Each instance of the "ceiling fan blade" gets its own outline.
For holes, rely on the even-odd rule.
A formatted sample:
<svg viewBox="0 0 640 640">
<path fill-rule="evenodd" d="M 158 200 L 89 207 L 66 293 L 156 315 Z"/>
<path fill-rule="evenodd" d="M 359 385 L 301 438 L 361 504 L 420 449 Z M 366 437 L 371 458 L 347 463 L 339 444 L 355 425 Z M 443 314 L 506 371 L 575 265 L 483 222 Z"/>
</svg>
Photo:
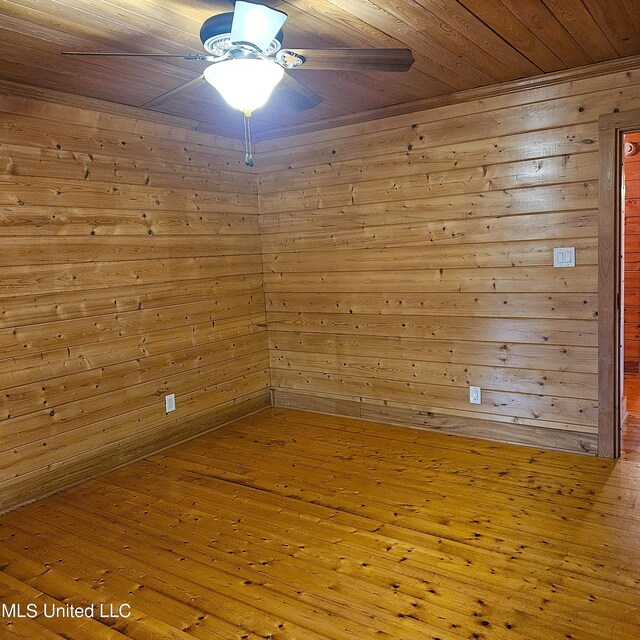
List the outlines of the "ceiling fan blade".
<svg viewBox="0 0 640 640">
<path fill-rule="evenodd" d="M 231 33 L 231 41 L 235 43 L 247 43 L 255 45 L 261 51 L 266 51 L 272 41 L 278 34 L 287 18 L 287 14 L 276 9 L 239 0 L 235 5 Z"/>
<path fill-rule="evenodd" d="M 295 111 L 304 111 L 315 107 L 323 101 L 322 97 L 302 83 L 287 73 L 285 73 L 277 88 L 279 97 L 284 97 L 288 105 L 292 107 Z"/>
<path fill-rule="evenodd" d="M 86 52 L 62 51 L 61 55 L 80 56 L 92 56 L 115 57 L 147 57 L 170 58 L 181 58 L 187 60 L 199 60 L 206 61 L 211 59 L 211 56 L 204 54 L 196 54 L 192 53 L 188 54 L 168 54 L 146 53 L 113 52 Z"/>
<path fill-rule="evenodd" d="M 402 72 L 409 70 L 414 61 L 411 50 L 402 48 L 376 49 L 300 49 L 294 48 L 293 52 L 305 58 L 305 63 L 295 69 L 304 70 L 379 71 Z"/>
<path fill-rule="evenodd" d="M 169 100 L 176 95 L 195 85 L 200 83 L 204 78 L 203 74 L 166 92 L 157 97 L 142 104 L 139 108 L 149 109 L 153 109 Z"/>
</svg>

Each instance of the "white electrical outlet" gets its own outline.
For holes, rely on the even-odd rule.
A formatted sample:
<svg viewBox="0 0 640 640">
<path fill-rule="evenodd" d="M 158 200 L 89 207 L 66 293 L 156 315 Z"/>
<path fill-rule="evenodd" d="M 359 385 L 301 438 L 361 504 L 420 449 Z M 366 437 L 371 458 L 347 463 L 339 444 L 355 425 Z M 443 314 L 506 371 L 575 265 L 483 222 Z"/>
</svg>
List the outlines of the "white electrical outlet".
<svg viewBox="0 0 640 640">
<path fill-rule="evenodd" d="M 481 387 L 469 386 L 469 402 L 472 404 L 477 404 L 477 405 L 481 404 Z"/>
<path fill-rule="evenodd" d="M 554 248 L 554 267 L 576 267 L 575 256 L 575 247 L 565 247 L 563 248 Z"/>
<path fill-rule="evenodd" d="M 165 396 L 165 406 L 166 412 L 167 414 L 171 412 L 175 411 L 176 407 L 175 400 L 175 394 L 172 394 Z"/>
</svg>

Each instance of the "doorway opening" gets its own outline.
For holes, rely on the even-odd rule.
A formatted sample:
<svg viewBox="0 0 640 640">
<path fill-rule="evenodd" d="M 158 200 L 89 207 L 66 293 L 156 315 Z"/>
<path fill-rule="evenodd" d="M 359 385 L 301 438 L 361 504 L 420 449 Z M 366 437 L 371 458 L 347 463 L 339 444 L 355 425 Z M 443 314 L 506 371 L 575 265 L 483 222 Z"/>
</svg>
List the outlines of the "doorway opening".
<svg viewBox="0 0 640 640">
<path fill-rule="evenodd" d="M 599 201 L 598 236 L 598 456 L 614 458 L 619 457 L 622 450 L 623 422 L 626 448 L 632 449 L 635 436 L 640 439 L 640 374 L 633 374 L 633 348 L 640 345 L 630 345 L 635 336 L 640 343 L 640 324 L 633 326 L 630 315 L 627 327 L 629 378 L 625 386 L 624 363 L 625 358 L 624 285 L 625 276 L 627 280 L 627 305 L 631 314 L 638 305 L 632 291 L 637 279 L 640 285 L 640 249 L 633 244 L 635 235 L 634 218 L 640 219 L 636 202 L 626 202 L 629 190 L 629 201 L 633 200 L 639 159 L 628 161 L 629 177 L 625 182 L 625 143 L 633 143 L 640 132 L 640 109 L 601 116 L 599 120 Z M 627 236 L 627 273 L 625 273 L 625 230 Z M 639 155 L 630 148 L 627 157 L 634 158 Z M 626 216 L 629 212 L 629 228 L 625 229 Z"/>
<path fill-rule="evenodd" d="M 621 451 L 625 457 L 634 457 L 640 461 L 640 132 L 624 132 L 622 139 L 622 172 L 620 188 L 621 232 L 620 251 L 621 255 L 620 284 L 621 296 L 620 313 L 621 381 L 622 379 L 620 419 L 622 425 L 621 444 Z"/>
</svg>

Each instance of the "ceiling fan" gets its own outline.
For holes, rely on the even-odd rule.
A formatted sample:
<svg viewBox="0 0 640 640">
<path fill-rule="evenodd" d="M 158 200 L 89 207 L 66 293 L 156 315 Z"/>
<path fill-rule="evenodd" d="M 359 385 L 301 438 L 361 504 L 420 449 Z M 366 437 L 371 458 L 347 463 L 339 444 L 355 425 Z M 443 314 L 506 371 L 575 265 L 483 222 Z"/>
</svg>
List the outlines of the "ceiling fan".
<svg viewBox="0 0 640 640">
<path fill-rule="evenodd" d="M 203 78 L 217 89 L 228 104 L 245 115 L 246 164 L 252 165 L 249 118 L 255 109 L 262 107 L 268 100 L 275 87 L 281 82 L 289 96 L 289 104 L 298 111 L 313 108 L 323 101 L 320 96 L 284 72 L 298 70 L 385 71 L 406 72 L 415 61 L 410 49 L 283 49 L 283 26 L 287 18 L 287 13 L 259 4 L 238 0 L 234 11 L 212 16 L 202 24 L 200 38 L 206 53 L 170 54 L 140 53 L 61 52 L 65 55 L 122 57 L 145 57 L 178 58 L 211 63 L 200 76 L 143 104 L 142 108 L 153 108 L 199 81 Z"/>
</svg>

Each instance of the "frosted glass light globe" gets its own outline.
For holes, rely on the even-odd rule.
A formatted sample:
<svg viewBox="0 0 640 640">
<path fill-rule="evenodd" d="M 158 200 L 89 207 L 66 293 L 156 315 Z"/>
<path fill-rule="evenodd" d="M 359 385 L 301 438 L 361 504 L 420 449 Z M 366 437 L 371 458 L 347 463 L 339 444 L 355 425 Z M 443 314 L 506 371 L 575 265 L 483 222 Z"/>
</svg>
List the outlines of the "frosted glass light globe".
<svg viewBox="0 0 640 640">
<path fill-rule="evenodd" d="M 263 106 L 269 98 L 273 90 L 283 77 L 284 69 L 274 61 L 256 58 L 237 58 L 210 65 L 204 72 L 205 80 L 214 86 L 230 106 L 243 112 L 246 116 L 250 116 L 253 111 Z"/>
</svg>

